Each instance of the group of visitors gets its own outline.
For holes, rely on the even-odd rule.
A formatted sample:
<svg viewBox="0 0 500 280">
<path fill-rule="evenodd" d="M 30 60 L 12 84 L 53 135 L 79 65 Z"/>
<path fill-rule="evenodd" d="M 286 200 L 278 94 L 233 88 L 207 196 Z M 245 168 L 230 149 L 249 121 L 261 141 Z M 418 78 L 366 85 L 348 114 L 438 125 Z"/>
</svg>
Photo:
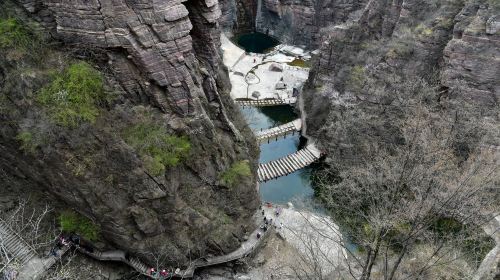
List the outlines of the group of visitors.
<svg viewBox="0 0 500 280">
<path fill-rule="evenodd" d="M 54 246 L 51 249 L 49 255 L 50 256 L 58 257 L 58 251 L 65 247 L 69 247 L 74 246 L 83 249 L 88 252 L 93 253 L 94 249 L 92 245 L 90 243 L 86 242 L 80 238 L 80 236 L 76 234 L 66 234 L 62 233 L 56 238 Z"/>
<path fill-rule="evenodd" d="M 149 270 L 148 268 L 148 274 L 155 279 L 158 279 L 163 280 L 172 278 L 173 274 L 174 273 L 171 273 L 167 270 L 166 269 L 158 270 L 154 268 L 150 268 Z"/>
<path fill-rule="evenodd" d="M 261 208 L 261 213 L 263 217 L 263 223 L 260 227 L 264 234 L 269 228 L 269 227 L 273 226 L 277 229 L 281 230 L 283 228 L 283 224 L 282 222 L 278 223 L 275 219 L 273 222 L 273 218 L 268 218 L 266 215 L 265 210 L 264 210 L 261 205 L 260 210 Z M 274 212 L 275 216 L 277 217 L 281 214 L 282 210 L 282 208 L 281 207 L 277 207 Z M 269 208 L 273 208 L 272 203 L 268 202 L 264 204 Z M 257 238 L 259 239 L 262 235 L 261 231 L 257 232 Z"/>
</svg>

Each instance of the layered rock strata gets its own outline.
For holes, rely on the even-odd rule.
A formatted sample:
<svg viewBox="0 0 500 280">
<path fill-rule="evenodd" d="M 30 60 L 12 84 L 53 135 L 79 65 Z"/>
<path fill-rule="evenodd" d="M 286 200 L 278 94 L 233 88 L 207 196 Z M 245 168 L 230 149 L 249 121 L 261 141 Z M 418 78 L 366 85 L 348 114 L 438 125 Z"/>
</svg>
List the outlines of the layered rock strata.
<svg viewBox="0 0 500 280">
<path fill-rule="evenodd" d="M 236 248 L 251 224 L 250 218 L 258 204 L 254 175 L 243 179 L 231 188 L 220 180 L 221 174 L 237 161 L 249 160 L 253 175 L 256 171 L 258 151 L 254 138 L 229 96 L 230 86 L 226 71 L 221 63 L 218 20 L 222 14 L 217 0 L 110 1 L 106 0 L 77 1 L 43 0 L 20 0 L 16 1 L 2 1 L 0 8 L 28 21 L 33 18 L 60 43 L 61 47 L 50 50 L 42 66 L 27 59 L 13 59 L 9 50 L 1 55 L 2 93 L 8 98 L 3 98 L 1 117 L 3 124 L 0 133 L 0 168 L 3 174 L 0 184 L 23 185 L 27 190 L 34 189 L 50 192 L 59 203 L 75 209 L 91 219 L 100 227 L 103 239 L 110 246 L 126 250 L 141 256 L 147 262 L 157 261 L 160 255 L 163 263 L 178 266 L 186 265 L 189 260 L 209 254 L 222 254 Z M 92 60 L 105 75 L 107 87 L 117 98 L 103 110 L 94 124 L 84 124 L 75 130 L 54 125 L 34 99 L 40 89 L 47 81 L 45 72 L 61 69 L 68 57 L 68 52 L 75 57 Z M 171 134 L 188 136 L 192 151 L 186 160 L 176 167 L 167 168 L 166 173 L 156 177 L 150 173 L 135 150 L 124 141 L 124 131 L 147 118 L 151 118 Z M 31 154 L 22 152 L 16 137 L 22 130 L 43 136 L 48 139 Z M 18 75 L 23 71 L 29 71 L 29 75 Z"/>
</svg>

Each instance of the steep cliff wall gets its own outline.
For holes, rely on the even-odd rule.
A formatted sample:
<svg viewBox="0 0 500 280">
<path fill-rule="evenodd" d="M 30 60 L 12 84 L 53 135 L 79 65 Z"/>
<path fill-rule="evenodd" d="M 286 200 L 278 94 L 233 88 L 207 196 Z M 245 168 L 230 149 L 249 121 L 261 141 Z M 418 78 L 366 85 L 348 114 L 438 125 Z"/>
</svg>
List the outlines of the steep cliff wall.
<svg viewBox="0 0 500 280">
<path fill-rule="evenodd" d="M 262 5 L 257 18 L 256 27 L 258 31 L 269 34 L 278 38 L 285 43 L 300 45 L 304 45 L 311 48 L 317 47 L 319 43 L 319 30 L 324 27 L 334 24 L 339 24 L 347 21 L 353 18 L 357 17 L 356 12 L 362 8 L 367 1 L 363 0 L 351 0 L 347 1 L 329 0 L 311 0 L 301 1 L 279 0 L 262 0 Z"/>
<path fill-rule="evenodd" d="M 78 1 L 42 0 L 1 1 L 0 8 L 4 18 L 14 17 L 26 22 L 36 20 L 40 25 L 32 24 L 37 32 L 50 34 L 54 39 L 45 40 L 40 48 L 43 52 L 35 59 L 31 49 L 20 51 L 6 47 L 0 48 L 0 85 L 2 94 L 0 116 L 2 123 L 0 131 L 0 168 L 3 174 L 0 184 L 22 184 L 24 188 L 48 191 L 59 201 L 91 218 L 101 228 L 102 236 L 109 245 L 127 250 L 153 262 L 153 254 L 165 254 L 167 263 L 175 265 L 186 264 L 188 260 L 208 254 L 221 254 L 237 247 L 258 204 L 254 175 L 257 163 L 258 150 L 251 132 L 245 124 L 229 97 L 230 86 L 226 71 L 221 63 L 218 21 L 221 13 L 217 0 L 111 1 L 106 0 Z M 68 127 L 54 121 L 49 110 L 39 101 L 40 89 L 50 83 L 53 74 L 75 63 L 77 58 L 87 60 L 104 75 L 107 99 L 99 104 L 96 120 Z M 148 162 L 157 163 L 154 158 L 141 154 L 142 147 L 133 138 L 154 128 L 154 132 L 146 137 L 165 134 L 185 137 L 190 145 L 190 152 L 177 163 L 165 166 L 165 170 L 152 172 Z M 220 178 L 235 162 L 249 160 L 252 176 L 242 176 L 237 184 L 224 183 Z"/>
<path fill-rule="evenodd" d="M 235 34 L 247 33 L 255 31 L 255 22 L 257 14 L 258 4 L 258 0 L 221 0 L 220 3 L 222 12 L 222 16 L 220 21 L 221 25 L 225 31 L 230 33 Z"/>
<path fill-rule="evenodd" d="M 308 122 L 308 131 L 324 141 L 333 159 L 359 158 L 361 150 L 353 149 L 354 142 L 360 141 L 354 145 L 393 139 L 388 143 L 398 143 L 398 122 L 405 113 L 393 102 L 410 101 L 413 96 L 396 97 L 393 92 L 402 92 L 407 85 L 421 79 L 434 90 L 430 97 L 452 112 L 466 100 L 473 101 L 472 107 L 481 107 L 487 120 L 494 124 L 498 119 L 499 82 L 497 78 L 499 72 L 498 31 L 493 27 L 498 24 L 495 7 L 473 1 L 465 4 L 451 1 L 443 4 L 416 0 L 412 1 L 370 1 L 363 10 L 358 20 L 351 23 L 324 28 L 321 33 L 323 43 L 319 54 L 316 58 L 305 95 L 309 115 L 316 116 Z M 349 112 L 357 110 L 366 111 L 368 115 L 360 116 L 358 129 L 366 130 L 362 133 L 339 131 L 342 112 Z M 474 115 L 474 109 L 468 110 L 462 108 L 461 112 Z M 493 129 L 489 138 L 494 139 L 499 130 Z M 374 117 L 372 124 L 364 119 Z M 387 125 L 374 126 L 376 122 Z M 410 100 L 398 100 L 398 98 L 407 98 Z M 336 133 L 348 133 L 341 136 Z M 374 136 L 376 140 L 365 136 Z"/>
</svg>

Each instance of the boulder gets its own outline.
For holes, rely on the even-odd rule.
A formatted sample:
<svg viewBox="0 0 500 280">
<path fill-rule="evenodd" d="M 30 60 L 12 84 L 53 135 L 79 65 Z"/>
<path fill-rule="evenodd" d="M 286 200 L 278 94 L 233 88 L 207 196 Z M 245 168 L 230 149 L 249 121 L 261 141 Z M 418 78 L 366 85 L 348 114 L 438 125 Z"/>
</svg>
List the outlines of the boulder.
<svg viewBox="0 0 500 280">
<path fill-rule="evenodd" d="M 269 65 L 269 70 L 275 72 L 283 72 L 284 68 L 283 65 L 282 65 L 278 63 L 271 63 L 270 67 Z"/>
</svg>

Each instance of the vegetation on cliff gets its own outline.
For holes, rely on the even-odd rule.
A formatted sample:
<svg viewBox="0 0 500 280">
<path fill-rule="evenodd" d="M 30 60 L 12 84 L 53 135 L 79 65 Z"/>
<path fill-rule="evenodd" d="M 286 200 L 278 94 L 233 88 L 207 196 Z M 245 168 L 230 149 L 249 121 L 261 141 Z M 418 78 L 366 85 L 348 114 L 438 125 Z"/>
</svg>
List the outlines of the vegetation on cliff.
<svg viewBox="0 0 500 280">
<path fill-rule="evenodd" d="M 63 71 L 53 75 L 51 83 L 41 89 L 40 93 L 37 98 L 38 102 L 47 108 L 49 115 L 57 124 L 70 128 L 74 128 L 83 122 L 87 122 L 94 123 L 99 113 L 99 103 L 104 102 L 107 96 L 104 87 L 103 77 L 99 71 L 95 70 L 92 66 L 85 62 L 77 62 L 72 64 Z"/>
<path fill-rule="evenodd" d="M 26 49 L 30 44 L 33 40 L 32 33 L 23 23 L 18 20 L 14 18 L 0 18 L 0 48 L 9 48 Z"/>
<path fill-rule="evenodd" d="M 249 165 L 249 161 L 244 160 L 233 163 L 227 170 L 225 170 L 220 176 L 225 185 L 232 187 L 239 182 L 239 180 L 245 177 L 247 177 L 251 175 L 251 170 Z"/>
<path fill-rule="evenodd" d="M 84 238 L 91 241 L 94 241 L 98 239 L 100 234 L 100 230 L 98 226 L 86 217 L 74 211 L 68 210 L 61 213 L 58 218 L 60 227 L 63 232 L 79 234 Z"/>
<path fill-rule="evenodd" d="M 137 150 L 137 151 L 142 157 L 146 169 L 154 176 L 158 176 L 164 173 L 166 168 L 177 166 L 181 161 L 187 157 L 191 149 L 191 145 L 187 137 L 183 136 L 177 136 L 168 134 L 164 128 L 150 120 L 148 120 L 135 125 L 127 129 L 124 134 L 126 142 Z"/>
</svg>

